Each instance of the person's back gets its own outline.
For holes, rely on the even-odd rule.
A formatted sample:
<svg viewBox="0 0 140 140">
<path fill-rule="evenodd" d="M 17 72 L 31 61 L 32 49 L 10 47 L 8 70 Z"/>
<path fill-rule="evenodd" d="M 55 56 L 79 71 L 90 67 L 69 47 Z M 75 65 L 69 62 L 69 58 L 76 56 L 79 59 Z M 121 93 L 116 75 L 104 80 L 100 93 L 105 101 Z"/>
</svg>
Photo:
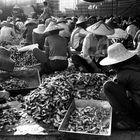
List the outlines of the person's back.
<svg viewBox="0 0 140 140">
<path fill-rule="evenodd" d="M 65 70 L 68 66 L 68 61 L 69 53 L 70 53 L 68 48 L 68 44 L 66 38 L 64 38 L 59 35 L 59 31 L 64 29 L 61 28 L 53 22 L 51 22 L 47 27 L 44 32 L 47 36 L 45 39 L 44 48 L 45 46 L 45 51 L 40 50 L 39 48 L 35 48 L 33 51 L 33 53 L 36 59 L 41 63 L 41 67 L 40 74 L 46 73 L 47 74 L 52 73 L 56 71 L 60 71 Z"/>
<path fill-rule="evenodd" d="M 82 16 L 81 15 L 78 19 L 78 21 L 76 23 L 76 27 L 73 31 L 71 35 L 70 41 L 71 47 L 77 51 L 78 52 L 80 52 L 82 50 L 83 40 L 85 37 L 85 36 L 90 32 L 86 31 L 87 24 L 86 26 L 86 19 Z"/>
<path fill-rule="evenodd" d="M 46 39 L 48 44 L 45 45 L 48 45 L 49 49 L 49 58 L 51 58 L 57 56 L 62 56 L 67 57 L 67 40 L 64 38 L 58 35 L 51 35 L 53 36 L 48 36 Z"/>
<path fill-rule="evenodd" d="M 26 26 L 26 29 L 23 34 L 23 38 L 25 38 L 26 45 L 27 44 L 29 45 L 32 44 L 32 35 L 33 29 L 37 27 L 37 24 L 33 23 L 29 24 Z"/>
<path fill-rule="evenodd" d="M 72 48 L 75 49 L 79 46 L 79 42 L 80 38 L 79 35 L 80 27 L 79 29 L 78 27 L 74 29 L 71 35 L 71 40 Z"/>
</svg>

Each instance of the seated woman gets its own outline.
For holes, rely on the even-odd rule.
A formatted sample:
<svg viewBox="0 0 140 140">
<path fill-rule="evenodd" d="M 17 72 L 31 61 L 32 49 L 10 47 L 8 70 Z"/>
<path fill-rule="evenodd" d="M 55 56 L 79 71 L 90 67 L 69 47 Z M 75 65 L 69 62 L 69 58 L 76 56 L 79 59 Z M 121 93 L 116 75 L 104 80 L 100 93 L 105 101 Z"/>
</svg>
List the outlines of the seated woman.
<svg viewBox="0 0 140 140">
<path fill-rule="evenodd" d="M 136 55 L 138 51 L 131 51 L 126 49 L 123 44 L 119 43 L 115 43 L 111 45 L 110 45 L 107 50 L 108 56 L 102 60 L 100 61 L 100 65 L 104 66 L 108 66 L 113 69 L 116 73 L 116 78 L 113 79 L 115 80 L 107 81 L 104 85 L 104 92 L 107 98 L 113 109 L 113 121 L 114 119 L 113 125 L 115 128 L 126 129 L 136 129 L 137 127 L 138 122 L 140 122 L 140 58 Z"/>
<path fill-rule="evenodd" d="M 82 51 L 83 52 L 79 55 L 76 54 L 72 55 L 72 61 L 77 69 L 84 72 L 91 72 L 89 73 L 99 72 L 101 68 L 99 65 L 99 62 L 101 58 L 106 56 L 107 43 L 107 39 L 106 35 L 113 34 L 114 32 L 115 31 L 108 26 L 102 21 L 100 21 L 92 25 L 87 28 L 87 31 L 91 32 L 85 38 L 83 42 Z"/>
<path fill-rule="evenodd" d="M 70 39 L 70 42 L 72 49 L 76 50 L 77 52 L 81 52 L 83 43 L 83 41 L 85 37 L 85 36 L 90 32 L 86 31 L 87 24 L 87 20 L 82 16 L 81 15 L 78 19 L 78 21 L 76 23 L 76 28 L 72 31 Z"/>
<path fill-rule="evenodd" d="M 120 28 L 115 28 L 114 31 L 115 31 L 114 34 L 110 35 L 107 36 L 110 42 L 110 44 L 112 44 L 116 42 L 118 43 L 122 43 L 125 47 L 125 48 L 130 50 L 134 50 L 135 48 L 133 44 L 133 40 L 131 36 L 124 30 Z"/>
<path fill-rule="evenodd" d="M 32 40 L 33 44 L 37 44 L 36 43 L 38 44 L 38 48 L 41 50 L 45 50 L 44 49 L 45 35 L 44 37 L 45 25 L 43 24 L 38 24 L 38 27 L 34 29 L 33 28 L 32 36 Z"/>
<path fill-rule="evenodd" d="M 16 34 L 14 30 L 14 24 L 6 21 L 3 21 L 2 23 L 2 27 L 0 33 L 0 40 L 1 44 L 3 44 L 4 47 L 4 44 L 12 44 L 14 39 L 16 39 Z"/>
<path fill-rule="evenodd" d="M 36 58 L 41 64 L 41 69 L 40 74 L 48 74 L 52 73 L 56 71 L 60 71 L 65 70 L 68 66 L 68 57 L 70 53 L 69 54 L 68 44 L 67 40 L 59 35 L 59 31 L 63 29 L 61 28 L 59 28 L 59 26 L 52 22 L 51 22 L 45 30 L 44 33 L 49 35 L 45 38 L 45 42 L 44 47 L 45 45 L 45 51 L 41 51 L 41 50 L 37 48 L 33 49 L 33 53 Z"/>
</svg>

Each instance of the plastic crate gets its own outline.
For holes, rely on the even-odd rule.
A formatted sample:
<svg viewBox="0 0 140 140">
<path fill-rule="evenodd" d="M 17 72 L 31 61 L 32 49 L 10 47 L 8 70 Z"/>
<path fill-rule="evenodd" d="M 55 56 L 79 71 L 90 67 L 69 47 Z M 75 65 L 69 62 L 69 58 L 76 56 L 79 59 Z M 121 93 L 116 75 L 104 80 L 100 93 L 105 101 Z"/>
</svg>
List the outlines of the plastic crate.
<svg viewBox="0 0 140 140">
<path fill-rule="evenodd" d="M 112 108 L 108 102 L 107 101 L 95 100 L 81 100 L 75 99 L 71 104 L 61 124 L 58 130 L 59 130 L 60 133 L 69 134 L 80 134 L 93 135 L 97 135 L 110 136 L 111 134 L 112 117 Z M 109 116 L 107 120 L 107 121 L 109 124 L 109 129 L 108 127 L 107 133 L 101 133 L 97 134 L 93 133 L 88 133 L 81 131 L 69 131 L 67 130 L 70 116 L 75 109 L 78 108 L 84 108 L 88 106 L 93 107 L 102 107 L 109 110 L 110 114 L 109 112 Z"/>
<path fill-rule="evenodd" d="M 19 89 L 9 89 L 3 88 L 6 90 L 10 92 L 10 96 L 15 96 L 19 94 L 26 94 L 32 90 L 36 89 L 41 83 L 39 72 L 37 69 L 17 69 L 19 70 L 15 70 L 12 72 L 4 72 L 4 71 L 2 72 L 1 70 L 0 75 L 0 83 L 5 82 L 3 81 L 10 80 L 12 76 L 12 78 L 17 78 L 21 80 L 25 80 L 26 81 L 28 85 L 27 87 L 22 89 L 23 88 Z"/>
</svg>

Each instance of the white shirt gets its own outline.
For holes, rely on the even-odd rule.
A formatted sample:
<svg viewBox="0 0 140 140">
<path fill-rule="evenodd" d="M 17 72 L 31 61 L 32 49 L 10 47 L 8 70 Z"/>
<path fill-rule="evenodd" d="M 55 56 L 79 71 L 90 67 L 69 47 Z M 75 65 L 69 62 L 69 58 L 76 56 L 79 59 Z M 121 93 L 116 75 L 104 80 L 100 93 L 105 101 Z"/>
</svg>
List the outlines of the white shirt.
<svg viewBox="0 0 140 140">
<path fill-rule="evenodd" d="M 71 34 L 70 33 L 68 25 L 65 23 L 59 23 L 58 25 L 59 27 L 65 29 L 59 32 L 59 34 L 60 36 L 65 37 L 70 37 Z"/>
<path fill-rule="evenodd" d="M 79 45 L 79 43 L 80 39 L 85 37 L 89 32 L 83 29 L 84 28 L 76 27 L 78 28 L 74 29 L 71 35 L 71 37 L 70 42 L 73 49 L 76 49 Z"/>
<path fill-rule="evenodd" d="M 90 56 L 92 55 L 90 54 L 92 50 L 93 55 L 96 51 L 96 47 L 98 42 L 92 33 L 89 33 L 84 39 L 83 43 L 82 52 L 82 57 L 87 60 L 88 63 L 92 62 L 92 60 Z M 91 50 L 89 49 L 92 48 Z"/>
<path fill-rule="evenodd" d="M 89 63 L 93 62 L 92 61 L 92 58 L 90 57 L 98 57 L 96 56 L 103 54 L 101 55 L 105 55 L 103 53 L 103 49 L 104 49 L 102 45 L 108 44 L 107 43 L 107 37 L 105 40 L 105 38 L 98 40 L 97 39 L 95 35 L 96 34 L 90 33 L 84 38 L 82 49 L 81 56 Z"/>
<path fill-rule="evenodd" d="M 0 41 L 5 41 L 9 42 L 13 41 L 13 40 L 15 37 L 16 36 L 15 33 L 14 29 L 11 27 L 4 26 L 1 28 L 0 35 Z"/>
</svg>

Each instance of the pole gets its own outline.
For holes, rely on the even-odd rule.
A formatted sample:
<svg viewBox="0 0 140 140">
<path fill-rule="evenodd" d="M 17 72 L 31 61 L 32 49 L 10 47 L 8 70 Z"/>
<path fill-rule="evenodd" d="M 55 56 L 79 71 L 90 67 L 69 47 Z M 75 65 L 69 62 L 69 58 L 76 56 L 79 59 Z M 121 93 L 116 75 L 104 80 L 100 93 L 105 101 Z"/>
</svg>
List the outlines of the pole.
<svg viewBox="0 0 140 140">
<path fill-rule="evenodd" d="M 118 16 L 118 0 L 116 0 L 116 16 Z"/>
<path fill-rule="evenodd" d="M 113 0 L 112 1 L 112 17 L 113 15 Z"/>
<path fill-rule="evenodd" d="M 6 8 L 6 0 L 5 1 L 5 10 Z"/>
</svg>

